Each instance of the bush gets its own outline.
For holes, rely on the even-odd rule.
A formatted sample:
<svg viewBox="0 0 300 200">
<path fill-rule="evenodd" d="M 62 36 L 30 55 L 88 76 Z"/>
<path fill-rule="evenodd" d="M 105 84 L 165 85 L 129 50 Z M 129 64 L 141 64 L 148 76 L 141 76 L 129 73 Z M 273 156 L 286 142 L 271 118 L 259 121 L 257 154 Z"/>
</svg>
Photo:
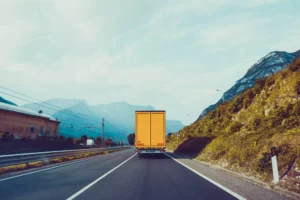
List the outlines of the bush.
<svg viewBox="0 0 300 200">
<path fill-rule="evenodd" d="M 128 141 L 130 145 L 134 145 L 135 143 L 135 133 L 131 133 L 133 134 L 129 134 L 127 138 L 128 138 Z"/>
<path fill-rule="evenodd" d="M 256 82 L 255 86 L 253 87 L 253 91 L 255 95 L 259 94 L 262 90 L 264 87 L 266 82 L 266 78 L 260 78 L 262 79 L 258 79 Z"/>
<path fill-rule="evenodd" d="M 230 132 L 233 133 L 237 132 L 241 129 L 243 125 L 239 122 L 236 121 L 232 123 L 229 128 Z"/>
<path fill-rule="evenodd" d="M 292 105 L 290 103 L 286 108 L 282 107 L 279 107 L 275 110 L 271 111 L 268 119 L 271 121 L 271 124 L 274 128 L 275 126 L 279 126 L 281 125 L 283 120 L 291 116 L 292 114 L 292 110 L 291 110 Z"/>
<path fill-rule="evenodd" d="M 248 97 L 246 97 L 243 102 L 243 107 L 246 109 L 249 107 L 252 102 L 252 100 Z"/>
<path fill-rule="evenodd" d="M 81 138 L 82 143 L 86 144 L 87 139 L 88 139 L 87 135 L 82 135 Z"/>
<path fill-rule="evenodd" d="M 295 93 L 300 96 L 300 81 L 298 81 L 295 85 Z"/>
<path fill-rule="evenodd" d="M 296 104 L 293 108 L 292 114 L 298 116 L 300 116 L 300 102 L 296 103 Z"/>
<path fill-rule="evenodd" d="M 288 69 L 293 72 L 299 70 L 300 68 L 300 58 L 297 58 L 299 59 L 295 59 L 297 60 L 291 64 Z"/>
<path fill-rule="evenodd" d="M 274 76 L 270 76 L 266 81 L 266 85 L 269 87 L 270 87 L 275 84 L 275 77 Z"/>
<path fill-rule="evenodd" d="M 217 115 L 217 111 L 215 110 L 209 113 L 209 115 L 210 119 L 214 119 Z"/>
<path fill-rule="evenodd" d="M 285 113 L 285 118 L 287 118 L 293 114 L 293 112 L 294 104 L 289 103 L 286 107 L 285 111 L 284 115 Z"/>
<path fill-rule="evenodd" d="M 250 89 L 246 91 L 245 94 L 246 97 L 252 100 L 255 96 L 255 95 L 252 89 Z"/>
<path fill-rule="evenodd" d="M 234 113 L 238 113 L 239 112 L 241 108 L 240 109 L 240 104 L 236 102 L 232 105 L 231 110 L 231 112 Z"/>
<path fill-rule="evenodd" d="M 272 168 L 270 167 L 272 166 L 271 159 L 271 154 L 272 153 L 266 152 L 265 153 L 264 152 L 259 160 L 258 167 L 259 165 L 260 170 L 264 171 L 268 171 L 271 172 Z"/>
<path fill-rule="evenodd" d="M 282 70 L 281 73 L 280 73 L 282 78 L 286 78 L 288 74 L 289 73 L 285 70 Z"/>
<path fill-rule="evenodd" d="M 255 130 L 256 129 L 260 127 L 262 120 L 259 118 L 255 118 L 253 121 L 252 126 Z"/>
</svg>

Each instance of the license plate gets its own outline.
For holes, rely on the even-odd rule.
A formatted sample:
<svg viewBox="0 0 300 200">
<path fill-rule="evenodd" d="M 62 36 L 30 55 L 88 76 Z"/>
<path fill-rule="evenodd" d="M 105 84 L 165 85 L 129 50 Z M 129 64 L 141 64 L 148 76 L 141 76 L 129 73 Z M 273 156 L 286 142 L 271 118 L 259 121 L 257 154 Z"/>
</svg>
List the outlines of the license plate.
<svg viewBox="0 0 300 200">
<path fill-rule="evenodd" d="M 155 152 L 155 150 L 147 150 L 147 152 Z"/>
</svg>

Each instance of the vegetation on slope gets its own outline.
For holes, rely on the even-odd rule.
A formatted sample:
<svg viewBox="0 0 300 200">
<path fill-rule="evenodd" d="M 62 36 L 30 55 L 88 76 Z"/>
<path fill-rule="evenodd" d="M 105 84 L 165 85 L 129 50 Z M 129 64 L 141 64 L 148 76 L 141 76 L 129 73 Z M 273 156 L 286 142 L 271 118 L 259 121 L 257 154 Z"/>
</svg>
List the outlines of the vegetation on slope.
<svg viewBox="0 0 300 200">
<path fill-rule="evenodd" d="M 168 136 L 168 148 L 176 150 L 174 152 L 193 154 L 197 159 L 208 162 L 220 165 L 249 175 L 253 175 L 262 180 L 267 181 L 272 181 L 272 171 L 270 157 L 270 148 L 275 146 L 277 150 L 280 176 L 284 177 L 281 182 L 285 182 L 287 188 L 300 192 L 300 96 L 300 58 L 298 58 L 287 68 L 267 78 L 258 80 L 254 86 L 241 94 L 235 97 L 232 101 L 223 103 L 202 119 L 187 127 L 180 131 L 179 146 L 177 146 L 177 136 L 174 134 Z"/>
</svg>

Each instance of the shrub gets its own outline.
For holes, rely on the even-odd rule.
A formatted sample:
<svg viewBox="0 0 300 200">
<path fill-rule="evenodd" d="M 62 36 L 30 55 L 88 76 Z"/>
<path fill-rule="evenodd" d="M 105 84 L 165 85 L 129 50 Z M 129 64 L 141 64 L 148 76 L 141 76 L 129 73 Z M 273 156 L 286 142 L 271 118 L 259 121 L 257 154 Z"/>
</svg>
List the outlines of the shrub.
<svg viewBox="0 0 300 200">
<path fill-rule="evenodd" d="M 295 93 L 298 95 L 300 95 L 300 81 L 298 81 L 295 85 Z"/>
<path fill-rule="evenodd" d="M 288 117 L 290 118 L 285 119 L 285 125 L 289 128 L 293 128 L 297 126 L 299 126 L 300 121 L 298 117 L 294 116 L 292 117 Z"/>
<path fill-rule="evenodd" d="M 296 104 L 293 108 L 292 114 L 298 116 L 300 116 L 300 102 L 296 103 Z"/>
<path fill-rule="evenodd" d="M 217 111 L 215 110 L 209 113 L 210 119 L 214 119 L 217 115 Z"/>
<path fill-rule="evenodd" d="M 286 106 L 285 112 L 284 115 L 285 113 L 285 118 L 287 118 L 293 114 L 293 111 L 294 105 L 290 103 Z"/>
<path fill-rule="evenodd" d="M 286 78 L 288 74 L 289 73 L 285 70 L 282 70 L 281 73 L 280 73 L 282 78 Z"/>
<path fill-rule="evenodd" d="M 236 121 L 232 123 L 229 128 L 230 132 L 233 133 L 237 132 L 241 129 L 243 125 L 239 122 Z"/>
<path fill-rule="evenodd" d="M 259 127 L 261 124 L 262 120 L 260 118 L 256 118 L 253 120 L 252 127 L 255 129 L 259 128 Z"/>
<path fill-rule="evenodd" d="M 245 92 L 245 96 L 252 100 L 255 96 L 255 95 L 252 89 L 250 89 Z"/>
<path fill-rule="evenodd" d="M 233 105 L 232 105 L 230 110 L 231 110 L 232 113 L 238 113 L 243 107 L 243 99 L 244 101 L 243 97 L 244 98 L 243 96 L 240 96 L 238 97 L 234 100 Z"/>
<path fill-rule="evenodd" d="M 259 94 L 262 90 L 264 87 L 266 82 L 266 78 L 260 78 L 262 79 L 258 79 L 256 82 L 255 86 L 253 87 L 253 91 L 255 94 Z"/>
<path fill-rule="evenodd" d="M 260 170 L 265 171 L 270 171 L 272 170 L 271 167 L 272 166 L 271 161 L 271 153 L 267 152 L 266 152 L 262 154 L 260 159 L 259 160 L 258 167 L 259 165 Z"/>
<path fill-rule="evenodd" d="M 300 68 L 300 58 L 297 58 L 299 59 L 295 59 L 297 60 L 291 64 L 288 69 L 293 72 L 299 70 Z"/>
<path fill-rule="evenodd" d="M 266 85 L 269 87 L 270 87 L 275 84 L 275 77 L 274 76 L 270 76 L 266 81 Z"/>
<path fill-rule="evenodd" d="M 250 105 L 252 101 L 250 100 L 252 99 L 249 99 L 248 97 L 244 99 L 243 104 L 243 106 L 246 110 Z"/>
</svg>

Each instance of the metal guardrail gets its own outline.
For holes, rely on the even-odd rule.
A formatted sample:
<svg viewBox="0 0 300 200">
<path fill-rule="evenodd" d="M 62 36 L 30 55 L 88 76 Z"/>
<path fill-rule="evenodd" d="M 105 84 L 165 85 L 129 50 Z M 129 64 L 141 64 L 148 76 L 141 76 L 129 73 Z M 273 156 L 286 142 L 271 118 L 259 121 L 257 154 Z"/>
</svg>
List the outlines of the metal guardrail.
<svg viewBox="0 0 300 200">
<path fill-rule="evenodd" d="M 130 146 L 121 146 L 123 147 L 118 147 L 98 148 L 83 149 L 71 150 L 51 151 L 44 152 L 26 153 L 18 154 L 0 155 L 0 167 L 4 167 L 5 166 L 21 164 L 38 161 L 44 161 L 46 162 L 50 160 L 48 159 L 55 158 L 60 158 L 70 156 L 75 156 L 80 155 L 86 153 L 98 153 L 103 152 L 109 150 L 118 150 L 128 148 L 130 148 Z"/>
</svg>

